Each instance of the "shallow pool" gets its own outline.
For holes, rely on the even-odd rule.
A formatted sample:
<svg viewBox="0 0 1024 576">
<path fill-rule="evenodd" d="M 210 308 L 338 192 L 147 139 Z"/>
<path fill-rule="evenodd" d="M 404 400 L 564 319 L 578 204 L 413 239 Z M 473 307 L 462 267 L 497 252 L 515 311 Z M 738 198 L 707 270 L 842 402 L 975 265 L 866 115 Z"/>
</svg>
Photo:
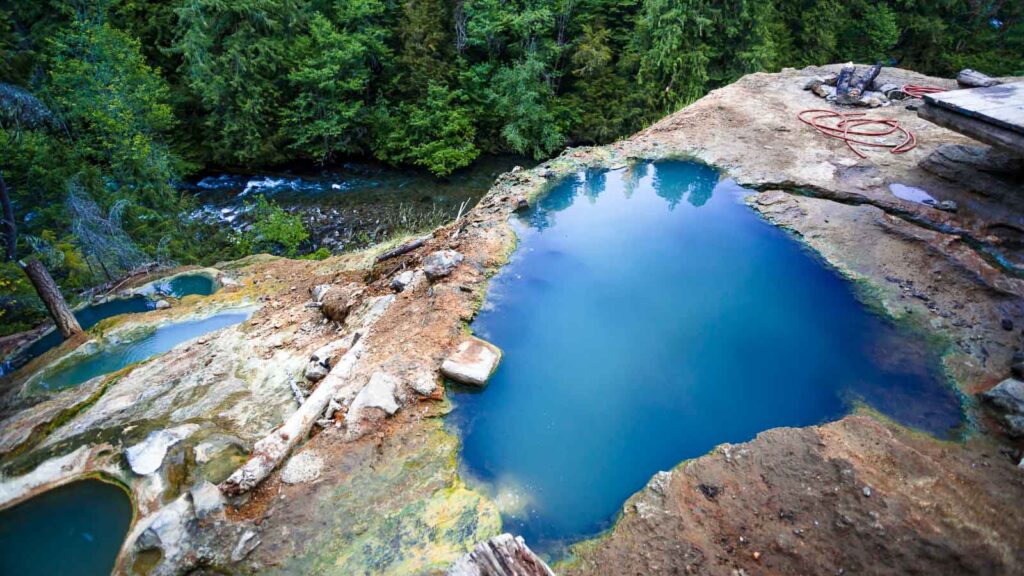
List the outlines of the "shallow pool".
<svg viewBox="0 0 1024 576">
<path fill-rule="evenodd" d="M 608 527 L 627 498 L 660 470 L 666 470 L 721 443 L 746 441 L 770 427 L 812 425 L 842 417 L 860 400 L 899 421 L 943 437 L 956 435 L 963 419 L 959 399 L 940 374 L 938 355 L 928 345 L 867 310 L 855 297 L 853 286 L 784 232 L 767 223 L 741 202 L 745 191 L 704 165 L 669 161 L 610 172 L 584 172 L 560 184 L 515 222 L 520 241 L 512 260 L 493 281 L 484 308 L 471 328 L 505 350 L 503 362 L 484 391 L 456 390 L 451 421 L 463 436 L 462 467 L 468 479 L 497 499 L 508 530 L 524 536 L 529 544 L 545 552 Z"/>
<path fill-rule="evenodd" d="M 217 289 L 217 284 L 214 279 L 204 274 L 182 274 L 163 281 L 154 282 L 146 292 L 155 296 L 164 295 L 179 298 L 189 295 L 200 295 L 205 296 L 213 294 Z"/>
<path fill-rule="evenodd" d="M 142 295 L 128 298 L 113 299 L 102 303 L 85 306 L 74 312 L 82 328 L 87 330 L 103 319 L 123 314 L 143 312 L 155 309 L 155 301 Z M 207 276 L 198 274 L 178 275 L 167 282 L 153 284 L 163 293 L 178 298 L 193 294 L 208 295 L 216 292 L 217 284 Z M 53 329 L 18 353 L 0 370 L 0 376 L 19 368 L 33 359 L 58 346 L 64 341 L 58 330 Z"/>
<path fill-rule="evenodd" d="M 242 322 L 251 316 L 253 309 L 246 309 L 219 313 L 204 319 L 178 322 L 159 327 L 146 335 L 134 340 L 114 345 L 80 359 L 74 359 L 54 370 L 44 373 L 30 384 L 30 389 L 35 392 L 42 391 L 50 392 L 65 389 L 85 382 L 97 376 L 113 372 L 132 364 L 165 352 L 185 341 L 222 328 Z"/>
<path fill-rule="evenodd" d="M 26 576 L 74 575 L 79 576 L 108 576 L 113 570 L 116 558 L 132 520 L 132 505 L 125 491 L 109 483 L 95 480 L 77 482 L 51 490 L 6 510 L 0 511 L 0 574 Z"/>
</svg>

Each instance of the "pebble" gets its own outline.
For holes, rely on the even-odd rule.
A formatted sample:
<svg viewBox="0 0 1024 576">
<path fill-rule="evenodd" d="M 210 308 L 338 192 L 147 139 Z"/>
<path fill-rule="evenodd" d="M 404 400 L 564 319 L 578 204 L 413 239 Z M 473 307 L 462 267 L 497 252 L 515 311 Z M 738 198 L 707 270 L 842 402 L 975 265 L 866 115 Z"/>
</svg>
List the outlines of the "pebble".
<svg viewBox="0 0 1024 576">
<path fill-rule="evenodd" d="M 865 486 L 862 490 L 863 495 L 866 497 L 871 497 L 872 493 L 871 487 Z"/>
</svg>

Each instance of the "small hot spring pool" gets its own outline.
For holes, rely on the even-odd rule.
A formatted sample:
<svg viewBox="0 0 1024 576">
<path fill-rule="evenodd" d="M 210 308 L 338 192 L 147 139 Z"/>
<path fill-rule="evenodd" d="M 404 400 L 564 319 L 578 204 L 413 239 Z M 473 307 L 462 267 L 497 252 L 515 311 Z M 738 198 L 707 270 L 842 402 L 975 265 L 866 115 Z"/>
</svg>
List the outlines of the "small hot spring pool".
<svg viewBox="0 0 1024 576">
<path fill-rule="evenodd" d="M 179 298 L 190 295 L 208 296 L 217 291 L 217 282 L 209 276 L 204 274 L 180 274 L 167 280 L 155 282 L 149 286 L 146 293 L 155 296 L 164 295 Z"/>
<path fill-rule="evenodd" d="M 87 480 L 76 482 L 54 489 L 0 512 L 0 574 L 26 576 L 74 575 L 79 576 L 109 576 L 113 569 L 117 556 L 131 523 L 133 514 L 131 501 L 124 490 L 112 484 L 97 480 Z"/>
<path fill-rule="evenodd" d="M 139 295 L 134 297 L 113 299 L 102 303 L 85 306 L 74 312 L 82 328 L 87 330 L 100 321 L 117 315 L 144 312 L 155 309 L 155 301 L 147 296 Z M 154 284 L 155 289 L 148 293 L 155 296 L 157 289 L 164 294 L 179 298 L 189 295 L 196 294 L 205 296 L 213 294 L 217 289 L 217 283 L 207 275 L 199 274 L 183 274 L 173 277 L 170 281 Z M 18 353 L 4 366 L 0 366 L 0 376 L 21 367 L 33 359 L 60 345 L 63 339 L 58 330 L 53 329 Z"/>
<path fill-rule="evenodd" d="M 608 529 L 624 502 L 656 473 L 703 454 L 722 442 L 746 442 L 762 431 L 780 426 L 807 426 L 838 419 L 862 402 L 898 421 L 944 438 L 957 435 L 964 419 L 959 398 L 941 374 L 939 354 L 922 340 L 869 311 L 856 299 L 853 286 L 785 232 L 765 222 L 741 201 L 746 192 L 712 168 L 690 162 L 661 162 L 618 171 L 589 171 L 562 182 L 515 222 L 520 242 L 509 264 L 493 279 L 485 305 L 472 327 L 477 334 L 504 349 L 504 359 L 485 390 L 454 389 L 455 409 L 449 419 L 462 437 L 461 468 L 470 483 L 491 494 L 502 510 L 506 530 L 522 535 L 532 547 L 552 555 L 563 545 Z"/>
<path fill-rule="evenodd" d="M 183 342 L 210 332 L 245 321 L 252 315 L 255 309 L 243 309 L 223 312 L 202 319 L 177 322 L 158 327 L 150 333 L 135 339 L 117 344 L 81 358 L 72 359 L 54 370 L 44 372 L 30 384 L 30 390 L 48 392 L 57 391 L 81 384 L 97 376 L 110 373 L 165 352 Z"/>
</svg>

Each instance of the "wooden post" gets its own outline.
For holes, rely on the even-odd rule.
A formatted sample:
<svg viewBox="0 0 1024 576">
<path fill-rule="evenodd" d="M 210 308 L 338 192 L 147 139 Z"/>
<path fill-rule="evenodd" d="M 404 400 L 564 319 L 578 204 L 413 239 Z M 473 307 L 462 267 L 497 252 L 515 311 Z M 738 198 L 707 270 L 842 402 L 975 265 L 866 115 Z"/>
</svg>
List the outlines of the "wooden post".
<svg viewBox="0 0 1024 576">
<path fill-rule="evenodd" d="M 40 298 L 45 304 L 62 336 L 66 339 L 83 332 L 82 328 L 71 310 L 66 303 L 58 287 L 44 265 L 35 258 L 30 258 L 19 263 L 35 288 Z"/>
<path fill-rule="evenodd" d="M 470 552 L 455 562 L 446 572 L 446 576 L 555 576 L 550 568 L 529 549 L 522 538 L 506 533 L 489 539 L 479 544 Z"/>
</svg>

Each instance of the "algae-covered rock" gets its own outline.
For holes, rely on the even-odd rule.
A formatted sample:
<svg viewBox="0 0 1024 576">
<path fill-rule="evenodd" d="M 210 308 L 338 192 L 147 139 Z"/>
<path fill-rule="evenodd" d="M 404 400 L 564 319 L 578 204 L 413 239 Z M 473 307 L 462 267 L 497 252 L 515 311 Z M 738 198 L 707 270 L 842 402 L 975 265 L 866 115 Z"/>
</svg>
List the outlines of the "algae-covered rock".
<svg viewBox="0 0 1024 576">
<path fill-rule="evenodd" d="M 458 439 L 444 430 L 442 422 L 432 419 L 410 422 L 378 444 L 371 437 L 346 445 L 348 450 L 323 469 L 319 482 L 286 487 L 261 527 L 261 534 L 287 534 L 283 537 L 267 538 L 248 560 L 261 572 L 275 574 L 310 574 L 333 575 L 366 574 L 419 574 L 444 571 L 451 563 L 471 549 L 474 544 L 500 533 L 501 523 L 497 507 L 480 494 L 464 486 L 458 478 L 456 459 Z"/>
</svg>

